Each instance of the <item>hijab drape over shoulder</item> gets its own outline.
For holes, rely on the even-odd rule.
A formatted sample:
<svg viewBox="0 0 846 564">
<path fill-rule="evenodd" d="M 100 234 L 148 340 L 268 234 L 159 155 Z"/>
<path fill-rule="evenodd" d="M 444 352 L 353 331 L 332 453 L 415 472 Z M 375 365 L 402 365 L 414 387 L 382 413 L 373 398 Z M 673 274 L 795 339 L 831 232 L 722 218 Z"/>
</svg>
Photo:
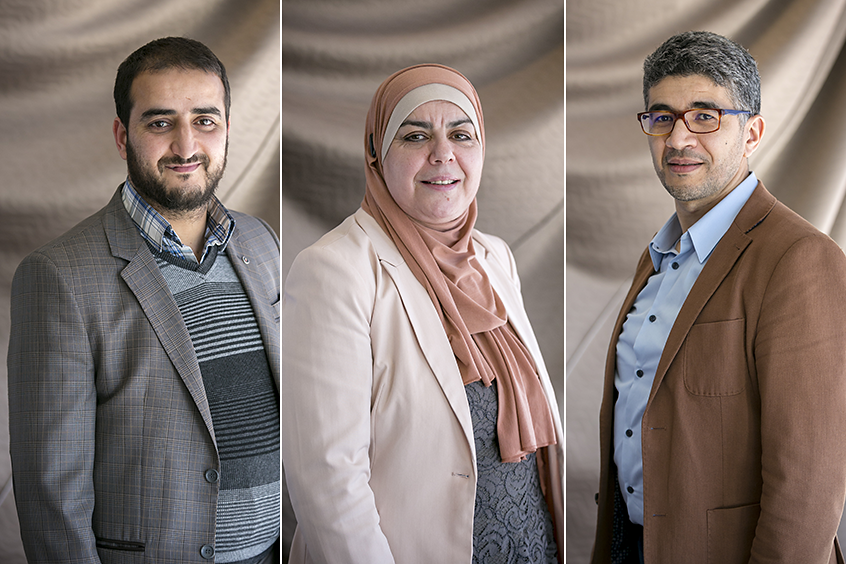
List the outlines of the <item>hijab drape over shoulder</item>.
<svg viewBox="0 0 846 564">
<path fill-rule="evenodd" d="M 487 387 L 496 379 L 499 399 L 497 430 L 501 457 L 504 462 L 517 462 L 538 448 L 556 443 L 552 418 L 532 357 L 508 321 L 505 309 L 476 258 L 472 237 L 477 211 L 475 198 L 464 214 L 441 231 L 427 227 L 408 216 L 395 202 L 385 183 L 382 166 L 398 127 L 413 110 L 428 101 L 443 100 L 457 105 L 471 120 L 484 154 L 484 121 L 477 93 L 468 80 L 457 71 L 441 65 L 425 64 L 407 68 L 392 75 L 376 91 L 368 113 L 365 133 L 366 191 L 362 206 L 393 240 L 415 276 L 427 291 L 439 315 L 457 361 L 464 385 L 481 379 Z"/>
</svg>

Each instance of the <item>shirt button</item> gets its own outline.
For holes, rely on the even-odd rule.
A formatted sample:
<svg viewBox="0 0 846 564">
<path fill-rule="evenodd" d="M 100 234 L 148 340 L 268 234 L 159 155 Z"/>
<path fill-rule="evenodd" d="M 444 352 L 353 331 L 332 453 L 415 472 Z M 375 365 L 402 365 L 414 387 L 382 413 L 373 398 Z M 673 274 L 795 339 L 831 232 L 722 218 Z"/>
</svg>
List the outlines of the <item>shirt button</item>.
<svg viewBox="0 0 846 564">
<path fill-rule="evenodd" d="M 627 429 L 625 433 L 627 437 L 632 437 L 633 433 L 634 432 L 630 429 Z"/>
<path fill-rule="evenodd" d="M 672 263 L 672 267 L 675 271 L 676 270 L 679 268 L 679 264 L 677 262 L 673 262 L 675 263 Z"/>
<path fill-rule="evenodd" d="M 654 323 L 657 319 L 658 318 L 654 315 L 650 315 L 649 320 L 649 321 Z"/>
<path fill-rule="evenodd" d="M 242 256 L 242 260 L 244 263 L 245 264 L 250 264 L 250 260 L 249 257 L 245 256 Z"/>
<path fill-rule="evenodd" d="M 636 371 L 636 374 L 638 378 L 642 378 L 644 375 L 644 371 L 639 369 L 639 370 Z"/>
<path fill-rule="evenodd" d="M 630 486 L 629 485 L 626 489 L 629 494 L 633 494 L 634 492 L 634 488 Z"/>
<path fill-rule="evenodd" d="M 204 476 L 207 482 L 212 483 L 216 483 L 219 479 L 219 472 L 213 468 L 205 471 Z"/>
<path fill-rule="evenodd" d="M 201 555 L 204 559 L 209 560 L 213 558 L 215 554 L 215 550 L 213 546 L 206 544 L 201 547 L 200 552 Z"/>
</svg>

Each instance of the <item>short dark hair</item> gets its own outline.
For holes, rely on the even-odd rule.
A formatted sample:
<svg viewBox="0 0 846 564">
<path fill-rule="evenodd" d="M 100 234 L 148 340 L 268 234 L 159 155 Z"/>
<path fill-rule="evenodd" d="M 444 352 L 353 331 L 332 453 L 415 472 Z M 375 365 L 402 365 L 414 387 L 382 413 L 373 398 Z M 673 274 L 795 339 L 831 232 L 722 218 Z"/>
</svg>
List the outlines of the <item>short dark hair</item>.
<svg viewBox="0 0 846 564">
<path fill-rule="evenodd" d="M 650 89 L 667 76 L 680 76 L 703 75 L 726 89 L 738 109 L 750 111 L 755 115 L 760 113 L 761 100 L 760 87 L 760 78 L 755 60 L 746 49 L 734 41 L 717 34 L 705 31 L 690 31 L 675 35 L 666 41 L 644 60 L 643 88 L 644 104 L 648 105 L 648 94 Z"/>
<path fill-rule="evenodd" d="M 152 41 L 141 47 L 127 57 L 121 64 L 118 69 L 114 87 L 114 98 L 117 115 L 124 127 L 128 127 L 133 102 L 131 98 L 131 86 L 136 77 L 143 72 L 156 72 L 175 68 L 187 70 L 200 70 L 217 75 L 223 83 L 224 93 L 225 116 L 228 123 L 230 104 L 230 88 L 225 68 L 222 63 L 209 48 L 199 41 L 182 37 L 166 37 Z"/>
</svg>

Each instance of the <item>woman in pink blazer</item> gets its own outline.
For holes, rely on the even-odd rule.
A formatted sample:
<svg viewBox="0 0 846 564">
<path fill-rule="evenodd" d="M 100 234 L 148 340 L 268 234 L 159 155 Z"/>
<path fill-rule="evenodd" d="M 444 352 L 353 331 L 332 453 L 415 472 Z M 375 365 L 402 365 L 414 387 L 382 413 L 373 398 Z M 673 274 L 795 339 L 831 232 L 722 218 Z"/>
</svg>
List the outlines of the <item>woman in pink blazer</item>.
<svg viewBox="0 0 846 564">
<path fill-rule="evenodd" d="M 362 208 L 297 257 L 290 270 L 283 299 L 282 449 L 288 485 L 298 524 L 291 553 L 291 563 L 482 563 L 496 555 L 508 562 L 563 562 L 556 541 L 563 541 L 563 436 L 554 393 L 523 304 L 513 256 L 504 241 L 475 231 L 476 197 L 484 158 L 484 120 L 475 90 L 462 74 L 441 65 L 419 65 L 395 73 L 377 89 L 368 116 L 364 142 L 367 185 Z"/>
</svg>

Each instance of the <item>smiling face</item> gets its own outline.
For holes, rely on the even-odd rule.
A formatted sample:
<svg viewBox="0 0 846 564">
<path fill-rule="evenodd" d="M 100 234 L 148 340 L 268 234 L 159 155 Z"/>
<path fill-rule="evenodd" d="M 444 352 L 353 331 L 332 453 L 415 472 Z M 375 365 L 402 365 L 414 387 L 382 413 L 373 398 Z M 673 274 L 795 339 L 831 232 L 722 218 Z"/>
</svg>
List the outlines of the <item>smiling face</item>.
<svg viewBox="0 0 846 564">
<path fill-rule="evenodd" d="M 737 186 L 748 174 L 748 158 L 758 147 L 765 126 L 761 115 L 752 116 L 744 124 L 742 116 L 723 115 L 719 131 L 706 134 L 695 134 L 689 131 L 682 120 L 677 120 L 670 135 L 648 137 L 649 146 L 656 172 L 663 185 L 676 201 L 677 211 L 690 215 L 694 222 Z M 679 112 L 695 108 L 737 109 L 727 90 L 702 75 L 668 76 L 650 88 L 648 96 L 648 110 L 664 110 Z"/>
<path fill-rule="evenodd" d="M 213 74 L 198 70 L 168 69 L 163 71 L 142 73 L 134 79 L 131 89 L 132 108 L 127 128 L 116 117 L 113 130 L 120 155 L 126 160 L 130 182 L 142 197 L 159 212 L 166 216 L 203 209 L 213 194 L 225 169 L 228 144 L 228 125 L 224 116 L 224 88 L 220 78 Z"/>
<path fill-rule="evenodd" d="M 383 164 L 383 176 L 389 192 L 399 207 L 410 217 L 423 225 L 437 229 L 446 227 L 465 213 L 475 197 L 479 187 L 483 163 L 482 147 L 472 122 L 460 108 L 451 102 L 437 100 L 422 104 L 409 114 L 400 126 L 391 144 Z"/>
</svg>

